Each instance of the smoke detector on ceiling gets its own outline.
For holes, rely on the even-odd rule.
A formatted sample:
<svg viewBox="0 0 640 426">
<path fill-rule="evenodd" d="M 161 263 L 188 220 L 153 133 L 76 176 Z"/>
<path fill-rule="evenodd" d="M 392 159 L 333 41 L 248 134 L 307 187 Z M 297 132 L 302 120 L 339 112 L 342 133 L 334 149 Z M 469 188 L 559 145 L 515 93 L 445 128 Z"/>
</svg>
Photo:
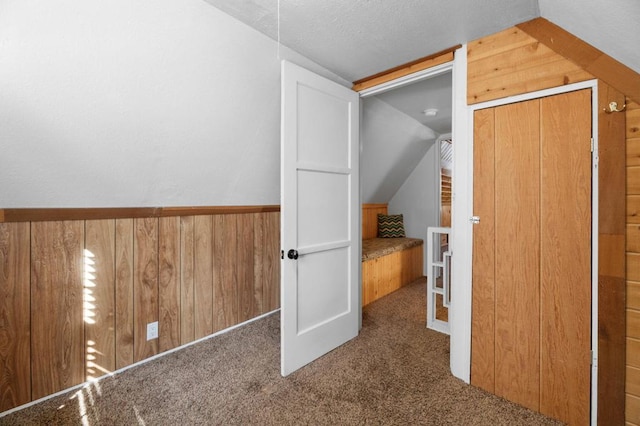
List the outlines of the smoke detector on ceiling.
<svg viewBox="0 0 640 426">
<path fill-rule="evenodd" d="M 439 109 L 435 108 L 424 109 L 423 114 L 427 117 L 435 117 L 437 114 Z"/>
</svg>

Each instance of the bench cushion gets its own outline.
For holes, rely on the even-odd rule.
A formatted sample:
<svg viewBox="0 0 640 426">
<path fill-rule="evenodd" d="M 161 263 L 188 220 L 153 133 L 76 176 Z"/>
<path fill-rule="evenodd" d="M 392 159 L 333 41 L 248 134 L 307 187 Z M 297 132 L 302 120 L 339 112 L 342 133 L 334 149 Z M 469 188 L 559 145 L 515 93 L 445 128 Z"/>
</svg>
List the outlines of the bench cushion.
<svg viewBox="0 0 640 426">
<path fill-rule="evenodd" d="M 374 238 L 368 239 L 362 241 L 362 262 L 387 255 L 394 252 L 399 251 L 413 247 L 423 245 L 423 240 L 414 238 Z"/>
</svg>

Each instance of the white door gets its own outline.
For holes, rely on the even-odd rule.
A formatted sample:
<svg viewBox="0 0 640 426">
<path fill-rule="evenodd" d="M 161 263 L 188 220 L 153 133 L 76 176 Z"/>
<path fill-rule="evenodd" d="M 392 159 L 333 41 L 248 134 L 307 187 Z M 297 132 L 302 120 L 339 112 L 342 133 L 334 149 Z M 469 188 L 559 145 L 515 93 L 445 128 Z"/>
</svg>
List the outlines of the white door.
<svg viewBox="0 0 640 426">
<path fill-rule="evenodd" d="M 360 223 L 359 218 L 359 96 L 355 92 L 288 62 L 282 61 L 281 221 L 281 246 L 284 255 L 281 265 L 281 374 L 287 375 L 353 338 L 358 334 L 359 318 Z"/>
</svg>

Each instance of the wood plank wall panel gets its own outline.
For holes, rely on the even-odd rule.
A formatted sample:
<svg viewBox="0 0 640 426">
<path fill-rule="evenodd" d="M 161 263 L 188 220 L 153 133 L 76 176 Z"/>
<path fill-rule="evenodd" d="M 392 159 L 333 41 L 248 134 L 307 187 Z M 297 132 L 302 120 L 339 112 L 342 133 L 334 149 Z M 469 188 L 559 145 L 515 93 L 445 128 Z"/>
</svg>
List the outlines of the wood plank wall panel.
<svg viewBox="0 0 640 426">
<path fill-rule="evenodd" d="M 0 379 L 0 411 L 4 411 L 31 401 L 30 370 L 31 346 L 30 337 L 30 223 L 11 223 L 9 224 L 0 224 Z"/>
<path fill-rule="evenodd" d="M 118 369 L 128 366 L 134 362 L 134 352 L 133 348 L 134 336 L 134 239 L 134 219 L 115 219 L 115 262 L 116 267 L 115 296 L 115 307 L 116 315 L 115 319 L 116 367 Z"/>
<path fill-rule="evenodd" d="M 85 221 L 84 281 L 84 288 L 85 348 L 87 360 L 86 365 L 86 378 L 91 379 L 115 370 L 116 361 L 115 350 L 115 336 L 113 332 L 115 326 L 115 220 L 93 220 Z"/>
<path fill-rule="evenodd" d="M 159 351 L 162 352 L 180 346 L 180 321 L 181 317 L 180 312 L 181 307 L 180 300 L 180 217 L 159 218 L 159 246 L 158 261 L 159 273 L 158 277 L 159 293 Z"/>
<path fill-rule="evenodd" d="M 591 90 L 583 90 L 540 99 L 541 133 L 541 190 L 540 303 L 540 339 L 542 343 L 540 362 L 540 412 L 569 424 L 588 424 L 590 418 L 591 352 L 591 147 Z M 564 111 L 561 120 L 555 111 Z M 561 305 L 556 301 L 570 301 Z"/>
<path fill-rule="evenodd" d="M 281 216 L 280 211 L 266 214 L 267 221 L 265 222 L 267 227 L 265 234 L 266 237 L 265 246 L 268 249 L 264 265 L 265 275 L 269 277 L 267 284 L 267 290 L 264 292 L 269 295 L 267 304 L 265 300 L 266 311 L 268 312 L 280 307 L 280 259 L 280 226 Z"/>
<path fill-rule="evenodd" d="M 197 259 L 194 266 L 194 296 L 197 303 L 195 303 L 195 317 L 194 321 L 195 329 L 195 338 L 198 339 L 213 333 L 213 301 L 214 297 L 213 280 L 213 259 L 214 255 L 213 236 L 213 224 L 211 216 L 196 216 L 194 224 L 195 246 L 195 254 L 194 259 Z"/>
<path fill-rule="evenodd" d="M 640 186 L 635 183 L 640 173 L 640 105 L 627 99 L 626 123 L 625 127 L 626 147 L 626 165 L 627 183 L 626 192 L 627 196 L 626 217 L 626 292 L 626 318 L 628 322 L 635 323 L 635 319 L 640 312 L 640 245 L 638 241 L 638 228 L 640 224 Z M 636 334 L 635 327 L 627 327 L 626 338 L 626 398 L 625 421 L 631 425 L 640 425 L 640 374 L 631 374 L 629 372 L 637 373 L 640 368 L 640 340 Z M 634 185 L 628 185 L 630 181 L 634 181 Z"/>
<path fill-rule="evenodd" d="M 367 239 L 376 238 L 378 233 L 377 222 L 377 214 L 388 214 L 388 204 L 362 204 L 362 240 Z"/>
<path fill-rule="evenodd" d="M 483 170 L 474 180 L 474 189 L 473 212 L 482 219 L 473 229 L 472 302 L 473 319 L 471 337 L 471 384 L 493 393 L 495 392 L 495 248 L 495 224 L 493 219 L 495 215 L 495 124 L 494 109 L 477 110 L 474 114 L 474 170 Z"/>
<path fill-rule="evenodd" d="M 469 43 L 467 52 L 468 58 L 468 73 L 467 100 L 469 105 L 477 103 L 564 85 L 595 78 L 592 75 L 517 28 L 513 27 L 490 36 Z"/>
<path fill-rule="evenodd" d="M 84 225 L 82 221 L 32 223 L 31 236 L 31 342 L 32 398 L 37 399 L 83 382 L 85 372 L 84 367 L 83 288 L 82 278 L 83 272 Z"/>
<path fill-rule="evenodd" d="M 185 344 L 195 340 L 195 308 L 194 285 L 195 253 L 195 216 L 186 216 L 180 218 L 180 255 L 181 259 L 180 266 L 180 298 L 181 302 L 180 339 L 181 344 Z"/>
<path fill-rule="evenodd" d="M 265 245 L 266 233 L 266 219 L 264 215 L 254 214 L 253 219 L 254 226 L 253 231 L 253 280 L 254 284 L 253 288 L 255 299 L 255 304 L 256 314 L 259 315 L 267 312 L 266 309 L 267 304 L 265 302 L 267 298 L 265 295 L 267 288 L 268 277 L 264 276 L 266 272 L 265 267 L 266 255 L 268 250 Z"/>
<path fill-rule="evenodd" d="M 495 148 L 495 241 L 500 243 L 496 244 L 495 285 L 495 393 L 534 410 L 539 410 L 540 356 L 539 328 L 540 324 L 540 249 L 539 244 L 530 244 L 540 240 L 540 216 L 539 113 L 539 100 L 523 102 L 495 108 L 495 138 L 500 141 Z"/>
<path fill-rule="evenodd" d="M 254 219 L 252 215 L 238 215 L 237 240 L 237 259 L 238 265 L 237 269 L 239 298 L 238 316 L 238 321 L 242 322 L 257 316 L 256 307 L 256 296 L 254 293 L 254 255 L 253 251 L 254 245 Z"/>
<path fill-rule="evenodd" d="M 625 193 L 625 169 L 620 166 L 625 160 L 625 114 L 606 114 L 603 109 L 612 101 L 617 100 L 620 104 L 624 104 L 624 95 L 600 80 L 598 86 L 599 199 L 598 236 L 599 242 L 598 269 L 598 424 L 624 424 L 625 384 L 625 199 L 620 195 Z"/>
<path fill-rule="evenodd" d="M 158 218 L 143 218 L 134 220 L 134 344 L 134 360 L 139 361 L 154 355 L 158 353 L 158 339 L 147 340 L 147 324 L 158 320 Z"/>
<path fill-rule="evenodd" d="M 0 391 L 2 410 L 9 409 L 176 347 L 280 307 L 280 212 L 253 210 L 246 213 L 140 218 L 94 219 L 83 221 L 52 221 L 0 223 L 0 288 L 2 315 L 0 321 L 0 340 Z M 159 320 L 159 338 L 146 342 L 146 325 Z"/>
<path fill-rule="evenodd" d="M 235 267 L 237 250 L 237 236 L 238 220 L 237 215 L 225 215 L 222 221 L 221 238 L 217 241 L 216 251 L 220 253 L 221 269 L 220 292 L 222 298 L 223 314 L 223 326 L 225 328 L 234 324 L 238 321 L 239 315 L 238 271 Z"/>
</svg>

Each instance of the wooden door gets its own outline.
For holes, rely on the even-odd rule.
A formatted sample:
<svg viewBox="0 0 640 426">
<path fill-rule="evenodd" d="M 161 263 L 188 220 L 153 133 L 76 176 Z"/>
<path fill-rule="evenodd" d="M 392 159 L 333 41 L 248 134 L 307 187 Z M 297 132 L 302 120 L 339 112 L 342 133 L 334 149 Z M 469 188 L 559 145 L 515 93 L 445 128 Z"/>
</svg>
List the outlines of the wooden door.
<svg viewBox="0 0 640 426">
<path fill-rule="evenodd" d="M 477 111 L 474 117 L 474 214 L 480 217 L 480 223 L 475 225 L 473 252 L 472 341 L 471 383 L 520 404 L 571 424 L 587 424 L 589 419 L 590 382 L 591 264 L 591 90 L 583 90 L 554 96 Z"/>
<path fill-rule="evenodd" d="M 283 61 L 282 74 L 282 150 L 281 237 L 284 254 L 281 283 L 281 373 L 285 376 L 358 335 L 360 311 L 359 282 L 360 255 L 359 216 L 359 98 L 357 93 L 288 62 Z"/>
</svg>

